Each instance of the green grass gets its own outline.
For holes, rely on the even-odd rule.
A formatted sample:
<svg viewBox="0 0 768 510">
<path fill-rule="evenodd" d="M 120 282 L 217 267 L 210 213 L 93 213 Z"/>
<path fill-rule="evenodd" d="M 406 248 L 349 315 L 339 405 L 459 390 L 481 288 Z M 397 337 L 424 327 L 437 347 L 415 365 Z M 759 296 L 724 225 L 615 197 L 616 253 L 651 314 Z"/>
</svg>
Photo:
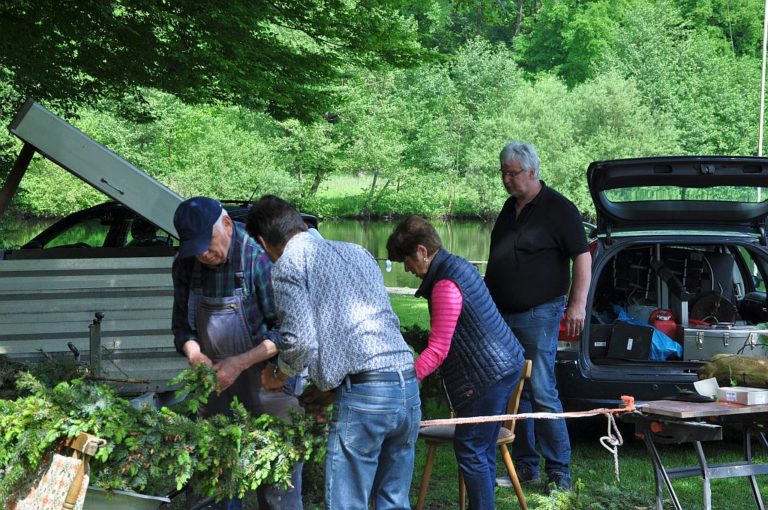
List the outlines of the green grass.
<svg viewBox="0 0 768 510">
<path fill-rule="evenodd" d="M 390 295 L 390 299 L 394 310 L 400 319 L 401 327 L 405 328 L 415 326 L 425 329 L 429 329 L 429 316 L 427 300 L 406 295 Z"/>
<path fill-rule="evenodd" d="M 590 418 L 588 424 L 571 432 L 572 449 L 571 467 L 576 489 L 571 493 L 554 493 L 548 496 L 543 485 L 525 485 L 523 489 L 530 509 L 589 509 L 598 510 L 655 509 L 655 489 L 651 462 L 643 444 L 632 436 L 630 429 L 623 427 L 625 434 L 625 445 L 619 448 L 620 481 L 615 481 L 613 456 L 599 444 L 599 436 L 606 428 L 605 420 Z M 456 462 L 450 446 L 442 446 L 438 451 L 430 481 L 426 509 L 456 508 L 458 499 Z M 712 508 L 720 510 L 738 510 L 754 507 L 748 480 L 744 478 L 712 481 Z M 704 508 L 701 478 L 688 478 L 672 481 L 683 509 Z M 710 462 L 733 462 L 741 459 L 741 443 L 733 439 L 704 445 Z M 660 445 L 659 450 L 665 466 L 697 465 L 692 445 L 680 445 Z M 425 460 L 426 448 L 424 442 L 419 440 L 410 500 L 415 505 Z M 509 510 L 520 508 L 512 488 L 496 488 L 496 509 Z M 768 491 L 768 478 L 757 477 L 763 495 Z M 768 463 L 768 455 L 761 451 L 756 460 Z M 507 472 L 499 460 L 497 475 L 502 476 Z M 671 508 L 671 502 L 664 488 L 665 508 Z"/>
<path fill-rule="evenodd" d="M 367 191 L 371 184 L 372 177 L 368 175 L 355 176 L 353 175 L 333 175 L 323 182 L 318 190 L 317 196 L 324 199 L 336 198 L 360 195 Z"/>
</svg>

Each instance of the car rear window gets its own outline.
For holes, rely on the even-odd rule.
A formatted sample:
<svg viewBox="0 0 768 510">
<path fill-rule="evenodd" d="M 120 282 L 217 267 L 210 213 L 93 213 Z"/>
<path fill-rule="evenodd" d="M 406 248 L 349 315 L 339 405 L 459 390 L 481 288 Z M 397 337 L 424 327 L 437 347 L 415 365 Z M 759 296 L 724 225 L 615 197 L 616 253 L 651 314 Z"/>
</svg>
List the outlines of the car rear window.
<svg viewBox="0 0 768 510">
<path fill-rule="evenodd" d="M 703 188 L 668 186 L 644 186 L 642 187 L 616 188 L 604 191 L 605 197 L 611 202 L 665 201 L 710 201 L 759 203 L 768 199 L 768 194 L 761 188 L 730 186 L 723 186 Z"/>
</svg>

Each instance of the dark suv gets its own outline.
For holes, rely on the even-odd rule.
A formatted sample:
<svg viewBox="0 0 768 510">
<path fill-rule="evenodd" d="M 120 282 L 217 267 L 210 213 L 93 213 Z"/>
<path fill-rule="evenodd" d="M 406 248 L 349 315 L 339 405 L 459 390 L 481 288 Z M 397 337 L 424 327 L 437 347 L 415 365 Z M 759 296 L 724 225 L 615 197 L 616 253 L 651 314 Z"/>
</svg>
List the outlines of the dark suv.
<svg viewBox="0 0 768 510">
<path fill-rule="evenodd" d="M 593 162 L 586 174 L 598 217 L 594 234 L 592 284 L 587 298 L 588 322 L 581 337 L 561 340 L 556 368 L 563 405 L 572 410 L 616 405 L 623 394 L 644 400 L 673 396 L 697 379 L 697 370 L 715 354 L 726 353 L 765 357 L 767 352 L 763 340 L 767 320 L 765 284 L 768 266 L 766 227 L 768 204 L 763 187 L 768 185 L 768 159 L 749 157 L 663 157 Z"/>
</svg>

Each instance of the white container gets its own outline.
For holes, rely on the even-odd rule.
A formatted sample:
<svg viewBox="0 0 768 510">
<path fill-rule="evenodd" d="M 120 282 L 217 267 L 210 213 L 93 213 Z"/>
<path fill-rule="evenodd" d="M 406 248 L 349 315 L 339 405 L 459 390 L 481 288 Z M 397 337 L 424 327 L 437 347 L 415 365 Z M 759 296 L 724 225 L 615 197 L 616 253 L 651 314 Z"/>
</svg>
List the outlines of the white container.
<svg viewBox="0 0 768 510">
<path fill-rule="evenodd" d="M 718 400 L 722 401 L 739 403 L 749 405 L 753 405 L 768 404 L 768 390 L 758 388 L 742 387 L 722 387 L 717 389 Z"/>
<path fill-rule="evenodd" d="M 83 510 L 157 510 L 161 504 L 170 502 L 170 498 L 159 496 L 151 496 L 133 492 L 119 491 L 120 490 L 109 491 L 96 487 L 88 487 L 83 507 Z"/>
</svg>

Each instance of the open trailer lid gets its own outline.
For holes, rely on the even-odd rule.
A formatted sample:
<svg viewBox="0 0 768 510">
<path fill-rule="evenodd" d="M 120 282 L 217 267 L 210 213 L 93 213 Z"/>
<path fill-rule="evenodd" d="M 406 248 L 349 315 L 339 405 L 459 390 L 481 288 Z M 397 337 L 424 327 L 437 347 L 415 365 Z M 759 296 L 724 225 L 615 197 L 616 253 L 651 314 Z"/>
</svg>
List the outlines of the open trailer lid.
<svg viewBox="0 0 768 510">
<path fill-rule="evenodd" d="M 129 208 L 172 235 L 178 236 L 172 221 L 175 210 L 183 198 L 141 170 L 83 133 L 30 98 L 16 114 L 9 127 L 10 132 L 50 160 Z"/>
<path fill-rule="evenodd" d="M 658 228 L 710 228 L 714 226 L 742 231 L 759 231 L 763 228 L 768 210 L 768 164 L 768 158 L 744 157 L 684 156 L 599 161 L 591 163 L 587 171 L 588 184 L 598 217 L 598 231 Z"/>
</svg>

